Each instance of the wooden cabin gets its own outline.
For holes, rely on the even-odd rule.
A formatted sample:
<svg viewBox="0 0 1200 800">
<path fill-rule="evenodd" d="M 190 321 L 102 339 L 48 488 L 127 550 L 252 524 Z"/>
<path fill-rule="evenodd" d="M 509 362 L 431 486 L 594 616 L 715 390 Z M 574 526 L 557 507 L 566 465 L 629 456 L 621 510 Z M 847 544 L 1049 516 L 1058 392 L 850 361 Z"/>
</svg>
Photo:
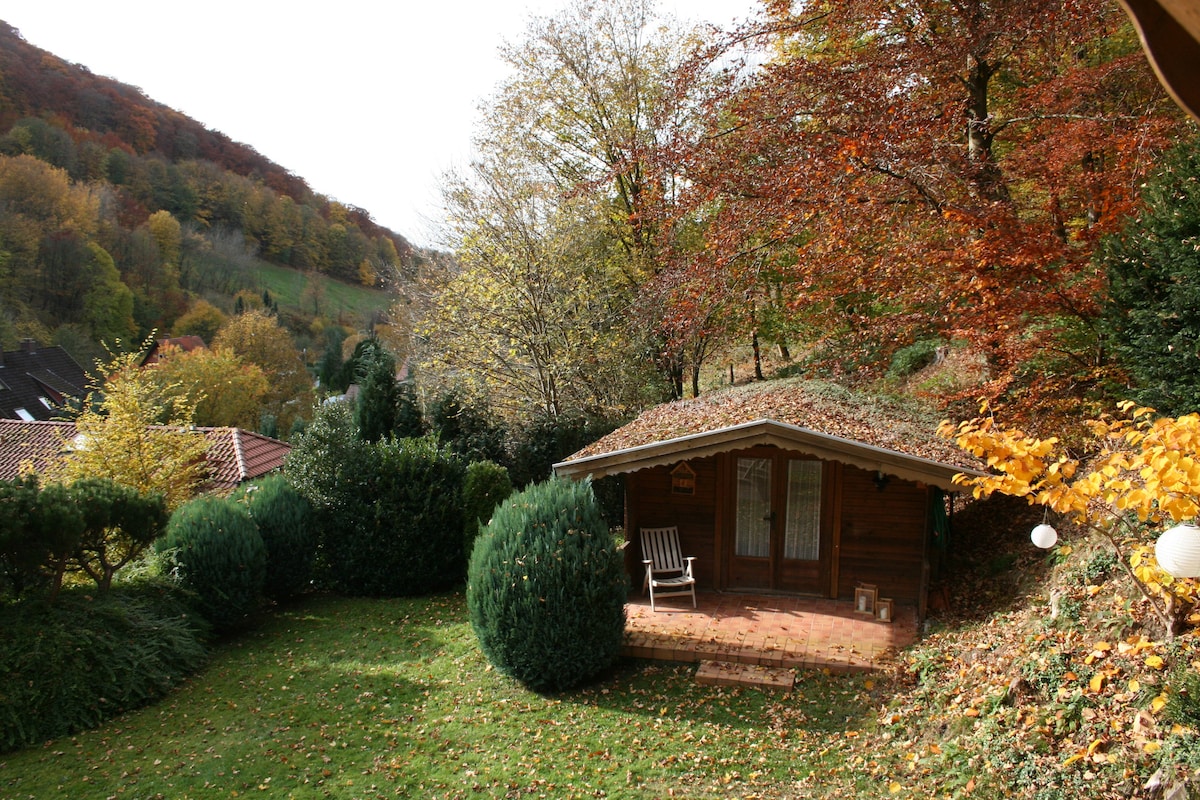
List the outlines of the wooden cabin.
<svg viewBox="0 0 1200 800">
<path fill-rule="evenodd" d="M 875 585 L 880 596 L 924 608 L 932 562 L 946 533 L 945 496 L 956 489 L 952 476 L 959 472 L 978 473 L 980 465 L 936 434 L 936 421 L 914 418 L 908 410 L 858 402 L 850 393 L 813 395 L 805 382 L 791 381 L 756 386 L 660 406 L 554 467 L 556 475 L 579 479 L 624 474 L 627 563 L 632 576 L 640 575 L 639 527 L 678 526 L 683 554 L 695 556 L 695 573 L 700 589 L 786 593 L 852 599 L 859 585 Z"/>
</svg>

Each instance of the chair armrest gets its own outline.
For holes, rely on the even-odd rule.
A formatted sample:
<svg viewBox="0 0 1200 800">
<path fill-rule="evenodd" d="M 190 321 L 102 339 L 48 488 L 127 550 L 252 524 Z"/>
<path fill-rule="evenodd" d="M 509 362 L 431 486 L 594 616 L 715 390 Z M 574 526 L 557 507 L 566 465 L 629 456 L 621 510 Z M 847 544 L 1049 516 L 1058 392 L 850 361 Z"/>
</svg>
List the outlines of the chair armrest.
<svg viewBox="0 0 1200 800">
<path fill-rule="evenodd" d="M 653 561 L 648 559 L 644 559 L 643 558 L 642 563 L 647 566 L 651 566 L 653 562 L 651 562 Z"/>
<path fill-rule="evenodd" d="M 689 557 L 684 557 L 686 564 L 684 574 L 686 574 L 689 578 L 693 577 L 693 563 L 696 559 L 696 557 L 687 556 Z"/>
</svg>

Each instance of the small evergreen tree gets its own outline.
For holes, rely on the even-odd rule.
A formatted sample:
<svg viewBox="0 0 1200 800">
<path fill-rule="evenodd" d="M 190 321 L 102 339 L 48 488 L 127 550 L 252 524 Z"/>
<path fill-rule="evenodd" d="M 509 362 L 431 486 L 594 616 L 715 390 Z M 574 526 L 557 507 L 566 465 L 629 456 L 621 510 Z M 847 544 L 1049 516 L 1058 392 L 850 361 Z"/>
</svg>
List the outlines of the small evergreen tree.
<svg viewBox="0 0 1200 800">
<path fill-rule="evenodd" d="M 619 653 L 624 630 L 627 583 L 621 555 L 598 509 L 589 483 L 553 480 L 531 487 L 501 503 L 477 543 L 469 565 L 467 597 L 471 621 L 484 653 L 497 669 L 538 691 L 560 691 L 579 685 L 609 666 Z"/>
<path fill-rule="evenodd" d="M 155 545 L 184 587 L 196 595 L 201 613 L 218 631 L 240 627 L 260 603 L 266 572 L 266 547 L 251 516 L 244 507 L 228 499 L 206 496 L 187 503 L 172 515 L 165 534 Z"/>
<path fill-rule="evenodd" d="M 467 468 L 463 486 L 463 503 L 465 523 L 464 536 L 464 552 L 469 557 L 482 526 L 488 523 L 496 506 L 512 493 L 513 487 L 506 468 L 493 462 L 484 461 L 470 463 Z"/>
<path fill-rule="evenodd" d="M 410 380 L 401 382 L 398 386 L 397 410 L 394 433 L 397 438 L 418 438 L 425 435 L 425 423 L 414 383 Z"/>
<path fill-rule="evenodd" d="M 1106 272 L 1109 284 L 1104 325 L 1111 337 L 1115 359 L 1135 381 L 1135 400 L 1170 415 L 1180 415 L 1200 410 L 1200 248 L 1200 141 L 1194 140 L 1178 147 L 1166 160 L 1159 174 L 1147 183 L 1143 192 L 1144 206 L 1141 214 L 1119 234 L 1103 240 L 1096 259 Z"/>
<path fill-rule="evenodd" d="M 366 441 L 373 442 L 392 435 L 396 427 L 399 402 L 399 390 L 395 379 L 396 365 L 394 358 L 381 346 L 377 344 L 360 362 L 359 392 L 355 415 L 355 420 L 360 438 Z"/>
<path fill-rule="evenodd" d="M 267 552 L 264 592 L 272 600 L 286 600 L 306 590 L 311 584 L 317 545 L 317 535 L 312 506 L 282 475 L 275 474 L 239 489 L 238 498 L 245 503 L 263 539 Z"/>
</svg>

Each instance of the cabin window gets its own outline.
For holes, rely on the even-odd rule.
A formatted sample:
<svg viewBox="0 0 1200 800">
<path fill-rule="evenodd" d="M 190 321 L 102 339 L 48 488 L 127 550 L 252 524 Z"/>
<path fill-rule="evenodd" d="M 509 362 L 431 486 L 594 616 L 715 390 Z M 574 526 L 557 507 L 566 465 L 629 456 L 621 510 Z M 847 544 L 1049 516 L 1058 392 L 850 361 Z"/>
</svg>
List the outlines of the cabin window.
<svg viewBox="0 0 1200 800">
<path fill-rule="evenodd" d="M 771 458 L 737 458 L 737 514 L 735 538 L 736 556 L 766 558 L 770 557 L 771 505 Z"/>
<path fill-rule="evenodd" d="M 790 559 L 814 561 L 819 559 L 823 465 L 821 461 L 792 459 L 789 463 L 788 472 L 786 526 L 785 530 L 784 557 Z"/>
</svg>

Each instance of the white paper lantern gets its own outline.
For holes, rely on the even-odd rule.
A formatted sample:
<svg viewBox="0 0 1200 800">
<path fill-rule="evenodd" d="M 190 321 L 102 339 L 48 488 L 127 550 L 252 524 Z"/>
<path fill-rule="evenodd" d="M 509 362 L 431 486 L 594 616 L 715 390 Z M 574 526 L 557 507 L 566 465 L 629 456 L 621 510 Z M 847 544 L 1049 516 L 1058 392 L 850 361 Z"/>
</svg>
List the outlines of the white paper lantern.
<svg viewBox="0 0 1200 800">
<path fill-rule="evenodd" d="M 1176 578 L 1193 577 L 1200 577 L 1200 528 L 1191 524 L 1182 524 L 1169 529 L 1160 536 L 1155 545 L 1155 553 L 1159 566 L 1165 571 Z"/>
<path fill-rule="evenodd" d="M 1031 540 L 1038 548 L 1047 549 L 1054 546 L 1059 538 L 1056 530 L 1053 526 L 1043 523 L 1034 527 L 1031 533 Z"/>
</svg>

